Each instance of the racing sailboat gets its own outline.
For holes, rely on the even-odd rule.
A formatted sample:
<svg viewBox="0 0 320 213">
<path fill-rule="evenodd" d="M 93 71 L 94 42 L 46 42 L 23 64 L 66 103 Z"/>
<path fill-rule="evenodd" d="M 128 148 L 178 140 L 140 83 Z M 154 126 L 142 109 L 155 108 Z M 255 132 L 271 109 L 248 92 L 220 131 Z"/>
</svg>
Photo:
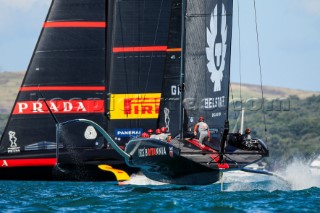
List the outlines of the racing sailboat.
<svg viewBox="0 0 320 213">
<path fill-rule="evenodd" d="M 205 1 L 191 0 L 185 0 L 181 6 L 182 16 L 182 31 L 181 35 L 182 45 L 182 60 L 179 79 L 169 77 L 173 74 L 167 72 L 164 84 L 172 85 L 172 81 L 176 82 L 181 89 L 178 107 L 173 107 L 171 102 L 173 95 L 168 88 L 164 87 L 163 98 L 159 120 L 159 125 L 167 127 L 172 135 L 177 137 L 169 143 L 153 139 L 134 139 L 129 142 L 125 150 L 131 156 L 127 160 L 128 165 L 141 168 L 142 172 L 151 179 L 167 183 L 200 185 L 213 183 L 219 180 L 219 171 L 224 171 L 240 169 L 247 165 L 258 161 L 268 155 L 268 148 L 261 139 L 252 139 L 248 141 L 241 141 L 238 134 L 229 132 L 228 111 L 230 76 L 230 68 L 233 2 L 229 0 L 209 0 Z M 200 145 L 188 132 L 192 134 L 193 128 L 200 116 L 204 116 L 211 132 L 210 141 L 205 142 L 205 146 Z"/>
<path fill-rule="evenodd" d="M 268 155 L 268 150 L 266 145 L 261 139 L 255 138 L 248 140 L 241 140 L 240 134 L 229 132 L 228 111 L 230 76 L 231 43 L 232 27 L 232 18 L 233 0 L 208 0 L 204 1 L 194 0 L 172 0 L 177 3 L 173 8 L 174 12 L 171 17 L 171 23 L 176 23 L 169 26 L 169 38 L 168 43 L 182 49 L 179 54 L 171 52 L 167 53 L 163 82 L 158 122 L 158 127 L 166 127 L 170 132 L 173 139 L 169 142 L 151 138 L 133 138 L 126 144 L 124 152 L 117 144 L 98 124 L 86 119 L 78 119 L 74 122 L 90 124 L 101 133 L 126 161 L 129 166 L 140 168 L 144 175 L 153 180 L 168 183 L 186 185 L 202 185 L 209 184 L 219 181 L 221 171 L 241 170 L 246 166 L 260 160 Z M 201 145 L 198 140 L 193 137 L 193 128 L 200 116 L 203 116 L 210 129 L 210 140 Z M 178 62 L 175 58 L 180 58 Z"/>
<path fill-rule="evenodd" d="M 73 0 L 53 0 L 15 103 L 0 142 L 0 179 L 49 180 L 115 180 L 114 174 L 137 172 L 137 168 L 129 167 L 121 156 L 109 144 L 107 140 L 89 124 L 66 122 L 77 118 L 90 119 L 104 128 L 122 149 L 130 138 L 141 134 L 142 129 L 156 127 L 161 93 L 163 72 L 167 52 L 175 52 L 180 50 L 168 48 L 167 44 L 172 2 L 171 0 L 160 1 L 156 0 L 141 1 Z M 55 132 L 58 125 L 59 133 Z"/>
</svg>

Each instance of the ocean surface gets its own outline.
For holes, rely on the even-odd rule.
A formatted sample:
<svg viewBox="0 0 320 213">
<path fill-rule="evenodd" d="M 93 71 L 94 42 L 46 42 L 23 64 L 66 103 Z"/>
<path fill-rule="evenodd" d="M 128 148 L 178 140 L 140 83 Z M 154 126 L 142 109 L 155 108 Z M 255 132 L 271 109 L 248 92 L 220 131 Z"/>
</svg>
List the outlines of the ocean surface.
<svg viewBox="0 0 320 213">
<path fill-rule="evenodd" d="M 82 212 L 320 212 L 320 171 L 312 172 L 302 164 L 296 163 L 279 173 L 280 178 L 266 175 L 237 172 L 225 173 L 222 180 L 224 184 L 218 183 L 206 186 L 182 186 L 163 184 L 152 181 L 139 174 L 133 175 L 129 185 L 120 185 L 116 182 L 49 182 L 27 181 L 0 181 L 0 212 L 67 212 L 71 211 Z"/>
</svg>

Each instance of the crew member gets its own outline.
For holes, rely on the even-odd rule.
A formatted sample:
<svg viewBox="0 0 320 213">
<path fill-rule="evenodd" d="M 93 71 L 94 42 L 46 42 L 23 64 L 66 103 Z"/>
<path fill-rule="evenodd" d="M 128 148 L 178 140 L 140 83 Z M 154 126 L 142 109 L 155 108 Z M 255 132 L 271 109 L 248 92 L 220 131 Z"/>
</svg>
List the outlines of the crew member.
<svg viewBox="0 0 320 213">
<path fill-rule="evenodd" d="M 160 136 L 161 130 L 160 129 L 156 129 L 155 132 L 157 134 L 153 134 L 149 137 L 152 138 L 160 140 Z"/>
<path fill-rule="evenodd" d="M 243 134 L 241 139 L 243 140 L 241 141 L 251 141 L 251 139 L 252 139 L 250 134 L 251 132 L 251 131 L 248 127 L 245 131 L 245 134 Z"/>
<path fill-rule="evenodd" d="M 161 129 L 161 134 L 159 136 L 160 140 L 167 142 L 168 142 L 168 138 L 167 129 L 166 127 L 161 127 L 160 131 Z"/>
<path fill-rule="evenodd" d="M 149 138 L 150 137 L 148 133 L 144 132 L 141 134 L 142 139 L 143 138 Z"/>
<path fill-rule="evenodd" d="M 151 137 L 151 136 L 153 132 L 153 131 L 154 130 L 150 129 L 146 132 L 150 135 L 148 136 Z"/>
<path fill-rule="evenodd" d="M 197 136 L 197 131 L 198 131 L 200 135 L 199 138 L 199 142 L 202 146 L 204 142 L 204 140 L 209 140 L 210 138 L 210 133 L 208 125 L 204 122 L 204 117 L 202 116 L 199 117 L 199 121 L 194 127 L 194 136 Z"/>
</svg>

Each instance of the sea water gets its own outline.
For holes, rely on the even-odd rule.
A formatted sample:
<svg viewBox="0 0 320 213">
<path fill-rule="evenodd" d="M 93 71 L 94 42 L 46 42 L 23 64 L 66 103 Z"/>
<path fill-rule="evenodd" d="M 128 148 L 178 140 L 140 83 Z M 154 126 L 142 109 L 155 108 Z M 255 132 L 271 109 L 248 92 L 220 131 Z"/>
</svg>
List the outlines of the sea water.
<svg viewBox="0 0 320 213">
<path fill-rule="evenodd" d="M 320 212 L 320 175 L 311 173 L 308 167 L 304 163 L 294 162 L 282 171 L 278 171 L 278 177 L 273 177 L 257 174 L 249 174 L 241 172 L 225 173 L 221 182 L 206 186 L 181 186 L 165 184 L 152 181 L 139 174 L 133 175 L 129 185 L 120 185 L 116 182 L 49 182 L 27 181 L 0 181 L 0 212 L 67 212 L 71 211 L 84 212 Z"/>
</svg>

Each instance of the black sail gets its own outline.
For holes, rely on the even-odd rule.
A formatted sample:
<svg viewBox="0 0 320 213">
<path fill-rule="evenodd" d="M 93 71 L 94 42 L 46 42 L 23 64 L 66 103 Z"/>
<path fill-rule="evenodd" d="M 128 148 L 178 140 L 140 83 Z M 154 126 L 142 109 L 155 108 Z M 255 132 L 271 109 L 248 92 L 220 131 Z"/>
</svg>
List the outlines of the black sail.
<svg viewBox="0 0 320 213">
<path fill-rule="evenodd" d="M 172 5 L 170 23 L 169 32 L 168 45 L 171 51 L 167 51 L 166 62 L 166 66 L 163 79 L 162 96 L 160 112 L 159 121 L 159 126 L 167 128 L 167 130 L 171 135 L 173 137 L 177 136 L 180 132 L 180 110 L 180 90 L 181 68 L 181 32 L 182 0 L 172 0 Z"/>
<path fill-rule="evenodd" d="M 224 128 L 225 122 L 228 118 L 228 102 L 230 75 L 231 36 L 232 34 L 232 13 L 233 1 L 227 0 L 205 0 L 201 1 L 195 0 L 187 0 L 186 7 L 185 30 L 185 68 L 184 66 L 185 76 L 184 107 L 186 114 L 186 118 L 185 123 L 190 131 L 198 121 L 199 116 L 203 116 L 213 133 L 220 133 Z"/>
<path fill-rule="evenodd" d="M 108 133 L 117 140 L 119 144 L 124 143 L 130 138 L 138 135 L 150 128 L 155 129 L 157 125 L 160 103 L 163 76 L 168 48 L 168 34 L 171 11 L 171 0 L 126 0 L 124 1 L 109 1 L 110 7 L 109 21 L 113 23 L 108 34 L 108 40 L 111 45 L 108 45 L 108 53 L 111 59 L 108 63 L 110 84 L 108 85 L 109 99 L 107 112 L 109 117 L 108 128 Z"/>
<path fill-rule="evenodd" d="M 10 117 L 1 140 L 0 151 L 2 159 L 29 158 L 43 158 L 43 162 L 50 157 L 55 157 L 55 155 L 45 155 L 49 153 L 55 153 L 55 122 L 50 110 L 60 122 L 80 117 L 92 120 L 103 126 L 105 122 L 104 109 L 106 74 L 105 38 L 106 34 L 106 0 L 53 0 L 31 60 Z M 79 141 L 83 140 L 84 130 L 79 130 Z"/>
</svg>

